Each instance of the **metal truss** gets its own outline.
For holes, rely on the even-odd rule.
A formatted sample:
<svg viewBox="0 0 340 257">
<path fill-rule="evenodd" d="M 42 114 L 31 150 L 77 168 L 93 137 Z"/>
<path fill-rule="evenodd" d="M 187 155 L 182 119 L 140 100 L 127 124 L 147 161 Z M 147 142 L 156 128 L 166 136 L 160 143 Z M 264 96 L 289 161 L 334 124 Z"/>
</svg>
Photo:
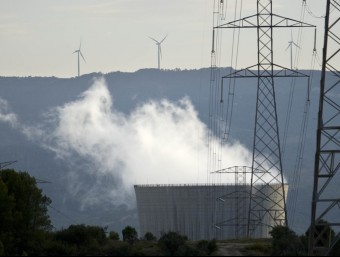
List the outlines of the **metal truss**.
<svg viewBox="0 0 340 257">
<path fill-rule="evenodd" d="M 5 162 L 1 162 L 0 165 L 0 170 L 12 164 L 18 162 L 16 161 L 7 161 Z"/>
<path fill-rule="evenodd" d="M 255 231 L 262 228 L 256 228 L 260 226 L 265 227 L 279 225 L 287 225 L 286 202 L 286 196 L 282 166 L 278 124 L 274 83 L 274 78 L 285 77 L 309 77 L 301 73 L 275 64 L 273 63 L 273 28 L 280 28 L 305 27 L 316 27 L 312 25 L 273 14 L 272 9 L 272 0 L 257 0 L 257 14 L 247 17 L 215 27 L 214 29 L 233 28 L 257 28 L 258 63 L 255 65 L 228 75 L 222 78 L 257 78 L 257 94 L 254 135 L 250 198 L 248 218 L 248 237 L 254 236 Z M 274 224 L 270 221 L 274 219 Z"/>
<path fill-rule="evenodd" d="M 338 0 L 327 0 L 325 23 L 325 29 L 323 55 L 322 69 L 320 85 L 320 97 L 318 117 L 317 140 L 314 171 L 314 182 L 312 204 L 311 226 L 309 232 L 309 255 L 328 255 L 335 244 L 339 240 L 340 236 L 339 230 L 340 226 L 340 193 L 339 189 L 340 181 L 340 176 L 339 172 L 340 164 L 340 107 L 339 103 L 340 87 L 340 39 L 339 35 L 340 27 L 340 4 Z M 333 232 L 338 233 L 336 236 Z"/>
<path fill-rule="evenodd" d="M 213 172 L 213 173 L 218 174 L 233 174 L 235 179 L 234 184 L 235 184 L 234 191 L 228 193 L 224 195 L 217 197 L 216 201 L 222 205 L 226 202 L 228 205 L 233 204 L 234 208 L 229 207 L 231 206 L 225 206 L 229 209 L 231 209 L 235 212 L 230 214 L 227 220 L 219 221 L 215 224 L 215 229 L 222 229 L 225 227 L 232 227 L 235 233 L 234 236 L 236 238 L 244 238 L 247 234 L 248 221 L 247 212 L 247 203 L 249 203 L 249 188 L 247 185 L 247 174 L 251 174 L 251 167 L 241 166 L 234 166 L 231 167 Z"/>
</svg>

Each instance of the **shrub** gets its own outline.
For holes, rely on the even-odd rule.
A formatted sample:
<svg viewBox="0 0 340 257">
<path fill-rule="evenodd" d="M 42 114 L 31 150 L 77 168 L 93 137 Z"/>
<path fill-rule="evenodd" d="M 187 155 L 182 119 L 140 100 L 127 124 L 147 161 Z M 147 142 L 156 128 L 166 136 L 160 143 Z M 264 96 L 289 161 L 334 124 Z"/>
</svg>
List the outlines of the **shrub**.
<svg viewBox="0 0 340 257">
<path fill-rule="evenodd" d="M 155 241 L 158 239 L 150 232 L 146 232 L 143 238 L 143 240 L 150 241 Z"/>
<path fill-rule="evenodd" d="M 165 252 L 171 256 L 174 256 L 178 250 L 182 247 L 182 249 L 185 245 L 186 240 L 187 242 L 187 237 L 185 236 L 183 236 L 175 232 L 169 232 L 161 236 L 160 240 L 159 238 L 159 243 L 161 247 Z"/>
</svg>

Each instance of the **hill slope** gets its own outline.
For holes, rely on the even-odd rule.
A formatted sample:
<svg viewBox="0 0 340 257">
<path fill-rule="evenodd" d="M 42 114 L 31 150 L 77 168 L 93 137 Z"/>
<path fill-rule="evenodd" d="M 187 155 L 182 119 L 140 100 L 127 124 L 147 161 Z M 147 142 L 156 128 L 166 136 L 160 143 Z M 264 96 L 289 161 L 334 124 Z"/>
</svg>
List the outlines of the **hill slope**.
<svg viewBox="0 0 340 257">
<path fill-rule="evenodd" d="M 183 122 L 188 125 L 180 112 L 184 110 L 189 113 L 190 109 L 182 99 L 187 98 L 198 113 L 198 118 L 207 126 L 209 121 L 209 93 L 210 69 L 190 70 L 162 70 L 146 69 L 132 73 L 114 72 L 107 74 L 90 74 L 68 79 L 30 77 L 26 78 L 10 77 L 0 77 L 0 129 L 2 137 L 0 148 L 0 161 L 18 160 L 10 167 L 21 170 L 25 170 L 38 178 L 52 183 L 40 184 L 46 194 L 52 198 L 52 207 L 50 211 L 54 226 L 58 228 L 67 226 L 72 223 L 83 223 L 108 226 L 112 229 L 119 231 L 127 225 L 138 226 L 137 216 L 134 204 L 133 192 L 118 200 L 116 191 L 111 190 L 116 187 L 120 191 L 120 184 L 124 183 L 124 178 L 104 172 L 99 176 L 101 165 L 112 160 L 103 158 L 100 165 L 94 161 L 93 148 L 105 152 L 100 146 L 115 135 L 102 136 L 99 146 L 96 142 L 91 142 L 91 154 L 80 152 L 87 147 L 80 144 L 78 150 L 71 149 L 64 137 L 58 137 L 56 128 L 61 124 L 61 114 L 68 115 L 73 109 L 83 103 L 85 98 L 90 99 L 88 91 L 94 83 L 94 78 L 105 78 L 110 97 L 103 91 L 100 91 L 106 98 L 99 102 L 102 113 L 109 112 L 108 117 L 117 119 L 117 124 L 134 124 L 141 119 L 133 119 L 142 116 L 146 120 L 152 113 L 147 107 L 156 109 L 155 122 L 160 112 L 172 108 L 179 116 L 167 118 L 173 121 Z M 311 94 L 311 113 L 308 127 L 304 163 L 301 173 L 301 183 L 299 189 L 297 209 L 291 224 L 293 229 L 300 233 L 304 232 L 308 226 L 311 194 L 314 155 L 315 151 L 315 132 L 318 98 L 319 72 L 314 72 Z M 232 140 L 236 140 L 249 149 L 252 149 L 254 118 L 254 109 L 256 97 L 256 81 L 240 80 L 237 84 L 234 100 L 234 110 L 231 131 Z M 305 82 L 299 82 L 295 87 L 293 110 L 283 165 L 288 182 L 292 180 L 291 174 L 294 167 L 299 132 L 306 90 Z M 289 96 L 290 80 L 285 79 L 277 82 L 276 90 L 281 138 L 283 134 Z M 103 124 L 92 124 L 105 133 L 102 129 L 109 125 L 103 117 Z M 121 137 L 126 144 L 131 141 L 130 134 L 123 133 Z M 121 156 L 137 163 L 141 160 L 134 159 L 141 155 Z M 125 131 L 131 128 L 125 125 L 117 128 Z M 129 150 L 136 150 L 136 143 L 131 143 Z M 198 161 L 192 165 L 194 170 L 200 165 Z M 198 167 L 201 173 L 205 173 L 206 167 Z M 113 163 L 114 168 L 127 164 Z M 116 154 L 130 152 L 117 149 Z M 91 140 L 90 130 L 88 136 L 80 137 Z M 112 106 L 106 101 L 114 99 Z M 173 135 L 169 134 L 169 141 L 173 141 Z M 16 117 L 11 121 L 5 117 Z M 165 135 L 167 128 L 161 128 Z M 150 102 L 158 104 L 150 105 L 145 104 Z M 161 99 L 167 99 L 168 105 Z M 140 129 L 148 125 L 143 123 Z M 150 178 L 143 178 L 146 183 Z M 195 120 L 194 113 L 190 119 Z M 141 162 L 140 169 L 145 168 Z M 92 172 L 82 172 L 89 169 Z M 66 150 L 70 150 L 67 157 Z M 192 183 L 197 182 L 194 177 Z M 158 133 L 153 126 L 153 131 Z"/>
</svg>

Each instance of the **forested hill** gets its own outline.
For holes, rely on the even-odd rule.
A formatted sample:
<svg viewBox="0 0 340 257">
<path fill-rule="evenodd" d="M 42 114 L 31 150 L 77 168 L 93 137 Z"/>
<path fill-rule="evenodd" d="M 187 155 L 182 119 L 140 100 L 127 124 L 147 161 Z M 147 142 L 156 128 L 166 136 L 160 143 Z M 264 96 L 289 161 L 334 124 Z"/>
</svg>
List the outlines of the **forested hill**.
<svg viewBox="0 0 340 257">
<path fill-rule="evenodd" d="M 52 200 L 50 211 L 53 225 L 58 228 L 66 227 L 70 224 L 89 224 L 107 226 L 113 230 L 120 231 L 127 225 L 138 227 L 137 215 L 133 198 L 124 195 L 124 200 L 130 201 L 125 204 L 117 198 L 117 192 L 112 193 L 110 188 L 118 187 L 124 181 L 118 176 L 110 176 L 106 173 L 100 173 L 101 166 L 111 162 L 109 158 L 100 158 L 100 151 L 97 155 L 84 153 L 87 145 L 75 140 L 72 145 L 78 144 L 79 148 L 76 152 L 65 138 L 58 137 L 66 130 L 56 130 L 56 125 L 61 124 L 61 118 L 76 111 L 73 117 L 77 117 L 76 106 L 82 105 L 81 99 L 88 99 L 87 103 L 95 105 L 97 100 L 90 97 L 94 90 L 105 97 L 98 102 L 101 106 L 98 110 L 104 113 L 112 112 L 118 124 L 136 124 L 138 120 L 132 119 L 148 111 L 146 103 L 167 99 L 171 104 L 167 105 L 163 103 L 161 111 L 183 105 L 181 99 L 188 99 L 198 113 L 199 119 L 208 126 L 209 116 L 210 72 L 209 67 L 197 70 L 167 70 L 145 69 L 130 73 L 124 72 L 114 72 L 106 74 L 88 74 L 75 78 L 37 77 L 0 77 L 0 129 L 1 133 L 0 162 L 16 160 L 9 168 L 26 171 L 42 181 L 39 185 Z M 320 71 L 314 71 L 311 83 L 311 106 L 306 145 L 299 189 L 297 209 L 294 214 L 293 229 L 299 233 L 305 231 L 308 225 L 310 205 L 315 144 L 315 135 L 320 75 Z M 231 129 L 231 137 L 252 150 L 254 118 L 247 118 L 255 116 L 256 80 L 242 79 L 236 81 Z M 283 165 L 288 183 L 292 180 L 291 173 L 294 167 L 299 136 L 299 131 L 307 89 L 306 80 L 298 80 L 295 86 L 289 132 L 286 145 L 285 156 Z M 280 135 L 283 136 L 286 121 L 287 105 L 291 91 L 291 79 L 283 79 L 276 82 L 276 90 L 280 131 Z M 113 102 L 112 106 L 108 105 L 105 88 L 89 90 L 95 82 L 95 78 L 99 79 L 104 78 L 110 95 Z M 102 123 L 92 124 L 104 136 L 109 125 L 102 118 Z M 107 140 L 103 136 L 98 143 L 90 142 L 94 149 L 104 150 L 99 145 Z M 121 140 L 131 142 L 128 134 L 122 134 Z M 94 136 L 90 130 L 86 139 L 88 144 Z M 125 163 L 113 163 L 114 167 L 124 167 Z M 221 75 L 229 73 L 230 69 L 221 70 Z M 132 152 L 136 147 L 132 142 L 130 146 Z M 66 150 L 72 150 L 72 155 L 67 155 Z M 121 157 L 134 161 L 133 157 Z M 100 165 L 96 166 L 97 159 L 101 160 Z M 99 181 L 96 173 L 102 174 Z M 301 71 L 307 75 L 311 71 Z M 55 137 L 49 138 L 53 131 Z M 108 141 L 113 135 L 107 135 Z M 90 115 L 97 115 L 94 110 Z M 165 134 L 168 129 L 162 128 Z M 157 104 L 155 110 L 160 111 Z"/>
</svg>

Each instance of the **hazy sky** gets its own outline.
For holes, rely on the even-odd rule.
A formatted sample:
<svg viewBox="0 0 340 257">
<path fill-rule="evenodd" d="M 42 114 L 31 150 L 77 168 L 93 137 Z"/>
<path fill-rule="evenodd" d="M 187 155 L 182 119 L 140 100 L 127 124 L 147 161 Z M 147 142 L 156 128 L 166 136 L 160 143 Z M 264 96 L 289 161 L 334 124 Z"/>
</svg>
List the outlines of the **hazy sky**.
<svg viewBox="0 0 340 257">
<path fill-rule="evenodd" d="M 157 49 L 155 43 L 148 36 L 161 39 L 168 34 L 168 38 L 162 44 L 163 56 L 161 67 L 167 69 L 182 68 L 197 68 L 210 66 L 211 39 L 213 14 L 212 13 L 214 0 L 32 0 L 0 0 L 0 76 L 45 76 L 72 77 L 77 74 L 77 59 L 76 54 L 72 54 L 82 40 L 82 51 L 86 61 L 81 63 L 81 73 L 121 71 L 133 71 L 143 68 L 157 68 Z M 273 0 L 274 13 L 300 20 L 302 0 Z M 282 65 L 289 66 L 289 51 L 284 51 L 290 39 L 290 30 L 281 30 L 274 35 L 281 38 L 275 38 L 277 50 L 274 55 Z M 299 68 L 310 68 L 311 54 L 313 46 L 313 29 L 306 29 L 303 38 L 300 63 Z M 303 21 L 318 25 L 318 50 L 321 55 L 324 20 L 313 17 L 307 13 Z M 306 0 L 310 9 L 316 16 L 324 16 L 326 1 L 314 0 Z M 256 0 L 243 0 L 242 17 L 256 13 Z M 244 31 L 241 37 L 240 51 L 250 43 L 256 46 L 256 39 L 251 34 Z M 239 7 L 242 0 L 223 0 L 229 6 L 226 21 L 234 20 L 234 8 L 236 1 Z M 241 69 L 256 63 L 248 60 L 240 54 L 239 65 Z M 228 59 L 230 54 L 225 50 L 224 62 L 229 66 Z M 229 41 L 233 32 L 224 32 L 226 36 L 225 42 Z M 293 35 L 297 36 L 297 28 Z"/>
</svg>

